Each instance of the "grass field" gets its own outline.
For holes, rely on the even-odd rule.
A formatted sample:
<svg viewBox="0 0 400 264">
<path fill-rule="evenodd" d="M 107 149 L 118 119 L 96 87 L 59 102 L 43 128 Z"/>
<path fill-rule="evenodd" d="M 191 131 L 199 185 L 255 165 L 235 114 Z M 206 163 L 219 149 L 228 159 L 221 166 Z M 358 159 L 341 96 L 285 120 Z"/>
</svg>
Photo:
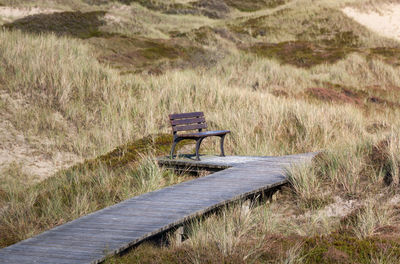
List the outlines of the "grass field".
<svg viewBox="0 0 400 264">
<path fill-rule="evenodd" d="M 46 1 L 0 0 L 0 117 L 0 181 L 0 246 L 6 246 L 78 217 L 136 195 L 189 179 L 189 175 L 176 175 L 158 168 L 151 160 L 153 156 L 167 153 L 171 139 L 167 117 L 169 113 L 204 110 L 211 129 L 231 129 L 232 135 L 226 139 L 226 152 L 233 155 L 279 155 L 324 150 L 312 166 L 294 170 L 288 174 L 292 185 L 280 191 L 273 200 L 255 203 L 249 212 L 241 212 L 241 205 L 233 205 L 210 217 L 192 222 L 185 244 L 161 248 L 150 244 L 142 245 L 123 257 L 110 259 L 109 263 L 222 263 L 397 263 L 400 257 L 399 184 L 400 42 L 381 36 L 346 16 L 341 10 L 346 6 L 367 9 L 377 8 L 390 1 L 310 1 L 235 0 L 215 1 L 116 1 L 96 0 Z M 202 150 L 210 154 L 218 151 L 217 142 L 205 140 Z M 193 145 L 184 145 L 180 151 L 193 151 Z"/>
</svg>

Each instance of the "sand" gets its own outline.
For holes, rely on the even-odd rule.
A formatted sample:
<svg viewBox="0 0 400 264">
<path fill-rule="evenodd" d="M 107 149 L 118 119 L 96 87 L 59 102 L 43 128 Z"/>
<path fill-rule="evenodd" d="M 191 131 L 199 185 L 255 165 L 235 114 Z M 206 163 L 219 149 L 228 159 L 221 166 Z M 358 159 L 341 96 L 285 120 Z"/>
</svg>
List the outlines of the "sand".
<svg viewBox="0 0 400 264">
<path fill-rule="evenodd" d="M 31 15 L 40 14 L 38 13 L 43 13 L 47 14 L 56 12 L 59 10 L 51 9 L 45 9 L 36 7 L 28 8 L 22 8 L 6 7 L 8 6 L 1 7 L 0 5 L 0 17 L 3 21 L 7 22 L 11 22 L 17 19 L 18 19 Z"/>
<path fill-rule="evenodd" d="M 51 176 L 59 170 L 65 168 L 83 160 L 73 153 L 60 150 L 52 150 L 51 152 L 43 151 L 43 148 L 55 144 L 50 139 L 43 137 L 36 138 L 36 143 L 28 141 L 20 130 L 16 129 L 11 121 L 13 113 L 18 111 L 27 103 L 22 99 L 17 99 L 13 98 L 6 92 L 0 90 L 0 102 L 4 102 L 7 104 L 9 109 L 5 111 L 0 111 L 0 179 L 1 182 L 2 172 L 14 164 L 21 168 L 22 172 L 34 180 L 42 180 Z M 39 148 L 38 145 L 45 146 Z"/>
<path fill-rule="evenodd" d="M 392 3 L 390 4 L 382 4 L 380 7 L 374 6 L 373 10 L 360 10 L 355 8 L 349 7 L 342 9 L 343 13 L 369 29 L 383 36 L 394 39 L 400 40 L 400 3 Z"/>
</svg>

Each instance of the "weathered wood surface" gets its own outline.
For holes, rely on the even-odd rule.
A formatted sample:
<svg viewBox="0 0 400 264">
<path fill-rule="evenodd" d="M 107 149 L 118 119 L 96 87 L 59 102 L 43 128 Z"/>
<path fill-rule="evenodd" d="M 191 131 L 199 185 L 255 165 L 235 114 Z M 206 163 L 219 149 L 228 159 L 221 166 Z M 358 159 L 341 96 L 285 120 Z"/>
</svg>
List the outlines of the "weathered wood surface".
<svg viewBox="0 0 400 264">
<path fill-rule="evenodd" d="M 179 155 L 179 157 L 172 159 L 168 157 L 161 157 L 157 159 L 159 165 L 171 168 L 178 168 L 182 170 L 200 170 L 202 169 L 207 170 L 211 170 L 215 169 L 219 170 L 228 168 L 232 167 L 236 167 L 243 164 L 255 161 L 263 161 L 269 165 L 266 166 L 275 166 L 290 165 L 294 161 L 298 160 L 298 156 L 302 157 L 308 154 L 297 154 L 299 155 L 282 156 L 278 157 L 268 156 L 225 156 L 225 157 L 201 155 L 201 160 L 197 162 L 195 155 Z"/>
<path fill-rule="evenodd" d="M 315 153 L 277 157 L 240 157 L 210 158 L 199 161 L 205 166 L 220 166 L 226 169 L 207 176 L 134 197 L 118 204 L 98 211 L 52 229 L 36 236 L 0 250 L 0 263 L 44 263 L 76 264 L 81 263 L 98 263 L 104 260 L 106 256 L 118 253 L 152 236 L 182 224 L 187 221 L 226 204 L 286 183 L 285 171 L 289 166 L 309 162 L 314 157 Z"/>
</svg>

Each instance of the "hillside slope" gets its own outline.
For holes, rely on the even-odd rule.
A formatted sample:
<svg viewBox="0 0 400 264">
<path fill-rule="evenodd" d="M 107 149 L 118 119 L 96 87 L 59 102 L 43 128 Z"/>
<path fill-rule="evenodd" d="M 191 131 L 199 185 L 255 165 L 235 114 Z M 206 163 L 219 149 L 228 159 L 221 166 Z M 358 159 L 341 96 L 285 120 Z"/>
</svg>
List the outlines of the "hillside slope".
<svg viewBox="0 0 400 264">
<path fill-rule="evenodd" d="M 168 113 L 205 110 L 211 129 L 228 128 L 234 132 L 227 138 L 226 151 L 233 155 L 281 155 L 326 149 L 326 153 L 312 168 L 305 168 L 293 174 L 293 188 L 284 191 L 278 202 L 263 203 L 252 211 L 244 223 L 236 207 L 226 213 L 230 219 L 218 215 L 196 225 L 188 240 L 188 243 L 180 248 L 159 249 L 145 246 L 132 254 L 160 254 L 173 262 L 237 262 L 251 260 L 262 262 L 293 259 L 317 263 L 322 259 L 333 264 L 333 255 L 348 263 L 382 259 L 386 251 L 373 244 L 394 245 L 393 257 L 398 257 L 398 208 L 395 205 L 399 183 L 400 44 L 395 36 L 363 24 L 365 10 L 396 9 L 398 6 L 385 1 L 371 1 L 364 5 L 361 1 L 257 0 L 258 1 L 226 0 L 173 1 L 109 0 L 25 1 L 24 0 L 0 0 L 0 230 L 9 234 L 0 245 L 10 244 L 56 225 L 147 190 L 153 190 L 185 179 L 158 170 L 147 164 L 137 170 L 157 172 L 151 187 L 141 187 L 136 169 L 140 161 L 135 150 L 134 163 L 124 162 L 125 148 L 147 135 L 170 133 L 167 119 Z M 90 197 L 98 199 L 98 190 L 107 189 L 107 199 L 89 202 L 87 196 L 79 206 L 74 201 L 84 196 L 80 183 L 92 185 Z M 123 181 L 134 177 L 130 186 L 136 186 L 139 190 L 124 190 L 122 193 L 115 190 Z M 95 158 L 116 148 L 114 154 L 101 156 L 99 168 L 83 162 Z M 204 143 L 204 152 L 214 153 L 219 147 L 211 140 Z M 114 172 L 107 158 L 116 157 L 124 163 Z M 265 241 L 275 241 L 280 256 L 272 254 Z M 225 226 L 235 225 L 235 233 L 221 233 Z M 289 236 L 298 242 L 295 247 L 283 243 Z M 330 240 L 346 246 L 332 248 L 326 245 Z M 190 259 L 180 259 L 182 252 L 191 252 Z M 46 209 L 51 203 L 57 213 L 49 214 Z M 140 148 L 141 156 L 149 156 L 149 151 Z M 153 140 L 144 145 L 155 149 Z M 361 248 L 348 250 L 349 243 Z M 54 188 L 54 192 L 44 192 L 42 188 Z M 78 190 L 70 194 L 59 190 Z M 113 181 L 106 174 L 112 174 L 117 178 Z M 103 181 L 96 181 L 96 172 Z M 383 207 L 388 213 L 381 217 Z M 166 153 L 162 151 L 150 151 L 152 153 Z"/>
</svg>

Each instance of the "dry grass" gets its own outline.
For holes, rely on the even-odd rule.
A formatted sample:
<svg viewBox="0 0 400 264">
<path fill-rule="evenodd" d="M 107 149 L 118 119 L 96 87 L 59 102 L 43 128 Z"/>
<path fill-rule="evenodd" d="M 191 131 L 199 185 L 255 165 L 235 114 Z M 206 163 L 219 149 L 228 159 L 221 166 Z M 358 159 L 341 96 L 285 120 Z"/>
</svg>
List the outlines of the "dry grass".
<svg viewBox="0 0 400 264">
<path fill-rule="evenodd" d="M 145 135 L 169 131 L 167 113 L 204 110 L 211 129 L 230 129 L 233 133 L 226 141 L 226 152 L 233 155 L 278 155 L 321 150 L 325 150 L 312 167 L 292 169 L 289 174 L 292 186 L 281 191 L 274 201 L 257 203 L 246 213 L 240 205 L 230 207 L 208 218 L 192 223 L 186 243 L 166 248 L 143 245 L 121 259 L 109 260 L 119 263 L 145 262 L 200 263 L 278 263 L 388 263 L 396 261 L 400 257 L 398 208 L 392 201 L 397 197 L 399 180 L 399 72 L 398 43 L 378 36 L 344 16 L 338 9 L 349 3 L 357 5 L 357 1 L 293 1 L 276 8 L 270 6 L 248 13 L 233 11 L 221 19 L 212 19 L 202 15 L 167 14 L 175 5 L 169 2 L 166 10 L 144 5 L 136 2 L 127 4 L 76 0 L 38 2 L 39 6 L 71 10 L 91 11 L 110 10 L 97 28 L 101 34 L 85 40 L 73 34 L 61 36 L 2 30 L 0 34 L 0 117 L 23 135 L 29 148 L 51 157 L 61 150 L 82 159 L 91 159 Z M 141 164 L 125 161 L 117 167 L 111 160 L 93 167 L 93 161 L 58 172 L 55 176 L 36 184 L 37 176 L 27 172 L 22 157 L 19 163 L 6 164 L 1 168 L 0 185 L 0 229 L 4 246 L 126 198 L 185 180 L 160 169 L 146 157 Z M 115 52 L 115 56 L 131 56 L 131 60 L 140 60 L 144 54 L 151 65 L 162 61 L 164 69 L 157 66 L 151 74 L 125 74 L 104 64 L 98 55 L 106 49 L 100 43 L 126 38 L 133 44 Z M 178 68 L 171 57 L 154 53 L 139 53 L 143 42 L 158 47 L 179 43 L 183 49 L 197 47 L 205 50 L 209 57 L 190 52 L 185 53 L 189 61 L 204 60 L 196 65 L 179 64 Z M 245 50 L 262 41 L 269 43 L 258 56 Z M 214 141 L 205 141 L 203 151 L 211 153 L 219 150 Z M 30 6 L 29 1 L 1 1 L 0 4 Z M 331 60 L 332 50 L 342 53 Z M 112 153 L 123 153 L 123 146 Z M 145 145 L 140 152 L 148 156 Z M 185 8 L 191 3 L 179 1 Z M 228 1 L 234 8 L 238 1 Z M 137 161 L 137 150 L 132 157 Z M 103 162 L 107 155 L 99 158 Z"/>
<path fill-rule="evenodd" d="M 329 203 L 329 198 L 325 196 L 323 187 L 323 183 L 319 176 L 314 171 L 313 167 L 297 167 L 292 169 L 288 174 L 288 178 L 291 185 L 299 201 L 299 207 L 317 209 Z"/>
<path fill-rule="evenodd" d="M 172 184 L 176 184 L 190 178 L 184 175 L 179 176 L 159 168 L 153 159 L 155 154 L 165 154 L 165 140 L 160 137 L 155 137 L 154 140 L 143 139 L 131 143 L 124 149 L 118 149 L 108 154 L 61 171 L 49 178 L 36 184 L 28 184 L 30 181 L 28 175 L 23 174 L 17 165 L 10 166 L 0 180 L 0 230 L 2 234 L 0 238 L 0 246 L 4 247 L 37 234 L 43 231 L 103 208 L 137 195 L 153 191 Z"/>
</svg>

